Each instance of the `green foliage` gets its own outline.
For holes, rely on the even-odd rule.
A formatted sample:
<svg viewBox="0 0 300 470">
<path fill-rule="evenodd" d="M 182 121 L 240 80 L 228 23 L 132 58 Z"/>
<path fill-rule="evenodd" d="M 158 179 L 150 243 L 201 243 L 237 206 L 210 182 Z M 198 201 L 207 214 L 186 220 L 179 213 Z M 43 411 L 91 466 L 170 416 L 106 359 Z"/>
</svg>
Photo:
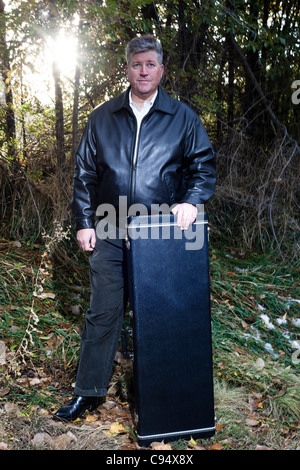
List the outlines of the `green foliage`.
<svg viewBox="0 0 300 470">
<path fill-rule="evenodd" d="M 291 85 L 300 67 L 296 59 L 299 50 L 299 37 L 293 32 L 299 27 L 297 9 L 288 2 L 279 8 L 271 3 L 233 1 L 225 5 L 219 2 L 198 2 L 177 0 L 172 2 L 165 0 L 154 2 L 147 0 L 98 1 L 80 2 L 73 0 L 55 2 L 46 1 L 38 9 L 33 1 L 15 3 L 16 7 L 6 14 L 6 29 L 14 32 L 17 41 L 10 41 L 8 45 L 14 61 L 21 53 L 32 66 L 35 57 L 43 48 L 48 35 L 53 36 L 60 29 L 68 30 L 80 40 L 81 90 L 81 108 L 84 113 L 85 106 L 96 105 L 107 96 L 112 96 L 126 86 L 124 78 L 124 48 L 127 41 L 137 34 L 152 32 L 158 36 L 164 46 L 166 67 L 164 86 L 176 95 L 192 103 L 203 117 L 209 114 L 217 117 L 216 108 L 226 104 L 228 93 L 228 82 L 226 78 L 229 59 L 234 61 L 235 84 L 233 89 L 234 113 L 237 119 L 246 112 L 245 106 L 253 106 L 257 111 L 254 116 L 258 116 L 261 111 L 258 97 L 253 96 L 253 101 L 249 101 L 246 88 L 248 79 L 227 39 L 231 34 L 244 52 L 265 94 L 269 94 L 280 121 L 298 135 L 297 126 L 287 112 L 287 107 L 291 105 Z M 203 90 L 212 99 L 201 106 Z M 221 84 L 221 101 L 215 99 L 214 95 Z M 220 57 L 226 53 L 225 67 L 220 69 Z M 81 27 L 74 26 L 75 17 L 81 21 Z M 17 94 L 17 85 L 14 81 L 14 87 Z"/>
<path fill-rule="evenodd" d="M 90 299 L 85 257 L 77 253 L 75 240 L 61 242 L 45 257 L 43 232 L 54 234 L 53 223 L 58 220 L 63 228 L 71 221 L 70 206 L 73 168 L 74 130 L 77 125 L 79 138 L 92 108 L 123 91 L 128 85 L 125 72 L 125 45 L 134 36 L 153 32 L 160 40 L 164 50 L 165 72 L 162 85 L 169 93 L 192 106 L 201 117 L 216 149 L 218 164 L 217 193 L 208 210 L 212 229 L 211 260 L 212 316 L 217 419 L 221 429 L 212 443 L 222 441 L 222 448 L 239 448 L 240 442 L 247 448 L 264 443 L 264 435 L 272 441 L 274 448 L 282 448 L 288 432 L 291 439 L 288 448 L 294 448 L 296 423 L 299 418 L 299 380 L 295 374 L 299 358 L 297 351 L 299 290 L 299 135 L 299 105 L 292 102 L 292 85 L 299 77 L 299 14 L 296 1 L 275 2 L 231 0 L 224 2 L 186 0 L 90 0 L 28 1 L 15 0 L 0 16 L 0 184 L 1 190 L 0 289 L 1 333 L 10 357 L 1 387 L 11 386 L 10 397 L 27 407 L 33 404 L 50 405 L 62 391 L 57 388 L 57 379 L 39 389 L 25 387 L 17 378 L 24 379 L 29 367 L 60 378 L 63 394 L 71 386 L 78 357 L 80 329 Z M 56 39 L 61 32 L 77 41 L 77 80 L 74 68 L 60 73 L 64 116 L 64 146 L 67 162 L 63 175 L 57 172 L 55 95 L 52 72 Z M 249 406 L 255 414 L 254 426 L 242 420 L 249 412 Z M 16 125 L 16 136 L 9 136 L 8 121 Z M 61 38 L 55 53 L 65 47 Z"/>
<path fill-rule="evenodd" d="M 224 243 L 221 248 L 212 241 L 210 259 L 211 273 L 213 351 L 215 387 L 215 402 L 217 433 L 212 439 L 192 441 L 191 445 L 199 448 L 224 449 L 255 449 L 257 445 L 264 445 L 271 449 L 294 449 L 297 445 L 297 425 L 299 417 L 300 383 L 296 372 L 299 365 L 294 362 L 289 341 L 297 338 L 297 329 L 293 327 L 292 319 L 297 318 L 296 304 L 291 299 L 299 299 L 299 281 L 295 272 L 283 263 L 274 263 L 272 257 L 233 249 Z M 84 313 L 89 304 L 89 284 L 87 270 L 87 259 L 75 249 L 73 238 L 68 243 L 61 232 L 59 237 L 52 233 L 44 239 L 45 244 L 33 244 L 22 240 L 19 244 L 0 238 L 0 292 L 1 330 L 0 341 L 5 341 L 7 362 L 1 366 L 1 406 L 14 402 L 33 421 L 36 417 L 36 412 L 42 407 L 44 412 L 54 411 L 71 394 L 79 355 L 80 333 L 83 323 Z M 124 406 L 131 396 L 124 375 L 131 373 L 131 367 L 127 364 L 116 368 L 116 374 L 111 378 L 112 396 L 107 399 L 120 400 Z M 260 315 L 266 311 L 278 331 L 267 328 Z M 187 449 L 188 443 L 182 440 L 171 444 L 176 449 Z M 116 420 L 113 409 L 109 409 L 109 415 L 104 420 Z M 269 341 L 274 347 L 274 351 L 267 350 L 263 345 Z M 260 332 L 260 338 L 250 338 L 255 329 Z M 277 324 L 276 319 L 285 317 L 288 323 Z M 90 435 L 88 419 L 84 424 L 86 432 Z M 33 296 L 36 291 L 46 296 Z M 262 312 L 258 305 L 264 306 L 266 310 Z M 96 427 L 103 425 L 103 417 Z M 22 445 L 15 441 L 15 447 Z M 42 285 L 43 291 L 38 290 Z"/>
<path fill-rule="evenodd" d="M 66 38 L 69 34 L 77 44 L 77 83 L 74 69 L 60 74 L 60 83 L 63 96 L 64 146 L 67 162 L 64 174 L 66 193 L 70 194 L 73 152 L 91 110 L 101 102 L 122 92 L 128 85 L 125 72 L 125 44 L 135 35 L 153 32 L 160 40 L 164 50 L 165 72 L 162 85 L 171 94 L 192 106 L 201 117 L 216 149 L 218 160 L 218 189 L 221 200 L 231 212 L 221 221 L 225 231 L 231 232 L 232 214 L 241 219 L 240 231 L 245 233 L 245 224 L 249 212 L 248 199 L 256 202 L 250 217 L 253 235 L 247 237 L 257 246 L 281 246 L 281 237 L 286 237 L 287 245 L 292 243 L 298 221 L 295 211 L 297 202 L 296 176 L 300 173 L 296 158 L 299 154 L 299 105 L 292 103 L 292 84 L 299 76 L 299 18 L 296 5 L 291 2 L 260 2 L 232 0 L 228 2 L 168 0 L 114 0 L 81 2 L 77 0 L 44 1 L 38 4 L 33 0 L 22 2 L 17 0 L 2 15 L 0 23 L 0 57 L 6 57 L 6 63 L 0 63 L 2 71 L 9 71 L 9 85 L 14 98 L 6 109 L 0 104 L 0 159 L 8 162 L 17 160 L 38 191 L 54 194 L 57 190 L 50 187 L 58 167 L 57 146 L 55 131 L 57 120 L 54 110 L 55 100 L 52 72 L 55 40 L 62 31 Z M 7 139 L 7 108 L 13 113 L 16 124 L 16 140 Z M 278 223 L 284 210 L 284 228 Z M 220 205 L 216 204 L 217 218 L 219 218 Z M 41 94 L 42 85 L 48 96 Z M 76 92 L 79 104 L 74 104 Z M 61 41 L 58 51 L 65 46 Z M 258 177 L 260 184 L 253 184 Z M 254 87 L 253 76 L 257 83 Z M 278 130 L 278 121 L 282 127 Z"/>
<path fill-rule="evenodd" d="M 239 248 L 234 248 L 224 251 L 218 247 L 212 250 L 211 268 L 213 308 L 214 312 L 214 340 L 220 355 L 222 350 L 227 351 L 247 351 L 260 357 L 264 355 L 266 351 L 277 360 L 288 366 L 292 366 L 292 359 L 298 336 L 298 306 L 300 294 L 299 285 L 297 280 L 298 266 L 290 266 L 288 272 L 283 265 L 272 259 L 271 255 L 258 256 Z"/>
</svg>

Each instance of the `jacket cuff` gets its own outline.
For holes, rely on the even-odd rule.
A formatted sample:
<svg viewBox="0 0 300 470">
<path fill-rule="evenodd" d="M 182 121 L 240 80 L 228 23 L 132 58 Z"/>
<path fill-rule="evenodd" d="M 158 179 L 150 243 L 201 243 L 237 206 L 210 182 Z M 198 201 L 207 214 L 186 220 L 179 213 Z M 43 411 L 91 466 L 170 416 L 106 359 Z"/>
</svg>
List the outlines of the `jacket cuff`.
<svg viewBox="0 0 300 470">
<path fill-rule="evenodd" d="M 74 223 L 76 232 L 77 231 L 83 229 L 93 229 L 94 227 L 94 221 L 90 219 L 84 219 L 76 220 L 75 218 L 75 223 Z"/>
</svg>

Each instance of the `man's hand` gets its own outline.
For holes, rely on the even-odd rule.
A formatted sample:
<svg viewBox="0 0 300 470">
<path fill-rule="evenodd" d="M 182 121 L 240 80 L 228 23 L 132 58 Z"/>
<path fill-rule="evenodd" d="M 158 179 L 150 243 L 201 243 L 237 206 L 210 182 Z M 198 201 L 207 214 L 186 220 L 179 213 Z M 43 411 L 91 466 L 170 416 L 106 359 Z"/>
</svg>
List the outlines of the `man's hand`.
<svg viewBox="0 0 300 470">
<path fill-rule="evenodd" d="M 195 220 L 197 216 L 197 207 L 189 203 L 181 203 L 177 205 L 172 209 L 172 213 L 177 216 L 177 224 L 182 230 L 186 230 Z"/>
<path fill-rule="evenodd" d="M 77 231 L 77 241 L 80 248 L 84 251 L 93 251 L 95 247 L 96 241 L 96 237 L 95 230 L 93 229 L 81 229 Z"/>
</svg>

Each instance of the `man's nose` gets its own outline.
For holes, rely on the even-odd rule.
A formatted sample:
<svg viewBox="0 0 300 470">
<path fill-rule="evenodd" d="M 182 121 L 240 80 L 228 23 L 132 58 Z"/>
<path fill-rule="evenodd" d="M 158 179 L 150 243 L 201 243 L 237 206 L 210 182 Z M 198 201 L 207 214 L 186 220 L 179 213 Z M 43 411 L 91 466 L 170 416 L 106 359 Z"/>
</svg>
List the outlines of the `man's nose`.
<svg viewBox="0 0 300 470">
<path fill-rule="evenodd" d="M 140 70 L 140 74 L 143 75 L 147 75 L 148 73 L 146 64 L 144 65 L 142 65 Z"/>
</svg>

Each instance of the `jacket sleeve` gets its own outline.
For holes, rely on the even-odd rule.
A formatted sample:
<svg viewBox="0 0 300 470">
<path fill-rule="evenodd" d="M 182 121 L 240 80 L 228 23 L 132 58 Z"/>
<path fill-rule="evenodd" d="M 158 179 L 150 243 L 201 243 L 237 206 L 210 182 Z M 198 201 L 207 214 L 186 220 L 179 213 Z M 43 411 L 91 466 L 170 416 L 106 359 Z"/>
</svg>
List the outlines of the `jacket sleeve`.
<svg viewBox="0 0 300 470">
<path fill-rule="evenodd" d="M 213 195 L 215 191 L 216 177 L 216 163 L 214 150 L 204 127 L 199 117 L 195 114 L 193 118 L 191 119 L 186 137 L 185 145 L 184 166 L 187 191 L 180 202 L 187 202 L 195 205 L 200 204 L 205 204 Z"/>
<path fill-rule="evenodd" d="M 73 191 L 71 205 L 76 230 L 94 227 L 94 215 L 96 207 L 96 188 L 98 181 L 98 175 L 96 167 L 96 147 L 93 135 L 91 117 L 87 124 L 84 132 L 75 155 L 75 165 L 73 181 Z"/>
</svg>

